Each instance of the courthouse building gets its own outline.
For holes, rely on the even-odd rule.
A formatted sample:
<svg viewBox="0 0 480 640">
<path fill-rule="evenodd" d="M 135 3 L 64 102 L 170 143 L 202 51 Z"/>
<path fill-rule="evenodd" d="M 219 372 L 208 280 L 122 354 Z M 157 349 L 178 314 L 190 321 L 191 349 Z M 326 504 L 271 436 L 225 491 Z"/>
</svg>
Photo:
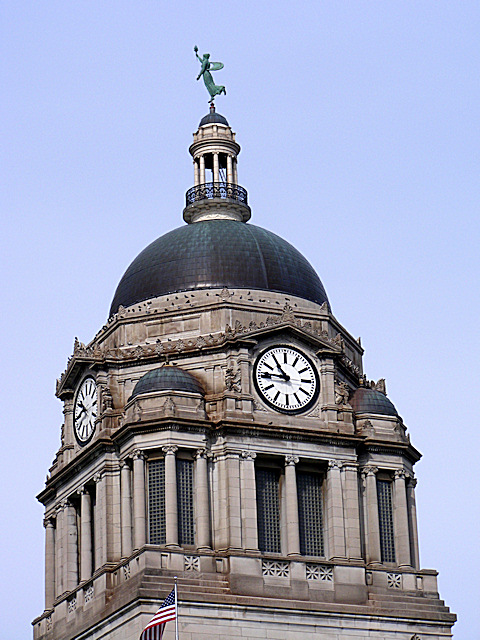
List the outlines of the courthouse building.
<svg viewBox="0 0 480 640">
<path fill-rule="evenodd" d="M 60 446 L 39 497 L 45 508 L 45 607 L 33 624 L 34 640 L 135 640 L 178 578 L 180 640 L 265 639 L 279 640 L 437 640 L 450 638 L 455 617 L 438 597 L 436 570 L 420 568 L 414 466 L 420 457 L 394 403 L 387 397 L 384 379 L 371 383 L 362 372 L 363 346 L 336 320 L 322 283 L 310 263 L 287 241 L 251 223 L 246 190 L 237 183 L 237 160 L 240 148 L 226 119 L 212 109 L 201 121 L 190 149 L 194 167 L 194 186 L 187 191 L 183 225 L 155 240 L 132 262 L 118 284 L 107 322 L 87 345 L 76 340 L 65 371 L 57 382 L 57 395 L 65 407 Z M 175 623 L 168 623 L 164 639 L 173 640 Z"/>
</svg>

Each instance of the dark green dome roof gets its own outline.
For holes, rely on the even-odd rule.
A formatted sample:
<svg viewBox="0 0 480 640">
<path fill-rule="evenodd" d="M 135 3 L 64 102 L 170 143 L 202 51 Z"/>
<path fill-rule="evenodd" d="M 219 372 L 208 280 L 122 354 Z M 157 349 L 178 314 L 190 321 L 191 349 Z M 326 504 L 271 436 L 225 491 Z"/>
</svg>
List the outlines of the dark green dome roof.
<svg viewBox="0 0 480 640">
<path fill-rule="evenodd" d="M 176 229 L 165 234 L 146 247 L 130 265 L 118 285 L 110 310 L 110 315 L 116 313 L 121 305 L 125 307 L 166 294 L 190 290 L 228 287 L 264 290 L 292 295 L 321 304 L 329 301 L 324 288 L 314 269 L 298 250 L 274 233 L 253 225 L 235 221 L 218 219 L 193 223 Z"/>
<path fill-rule="evenodd" d="M 365 413 L 386 415 L 393 416 L 398 416 L 397 412 L 393 403 L 389 400 L 385 394 L 377 390 L 367 387 L 358 387 L 349 402 L 355 413 Z"/>
<path fill-rule="evenodd" d="M 209 124 L 213 124 L 215 123 L 224 125 L 229 126 L 228 122 L 225 117 L 220 114 L 213 111 L 208 114 L 202 118 L 199 124 L 199 127 Z"/>
<path fill-rule="evenodd" d="M 131 399 L 142 394 L 158 391 L 169 390 L 183 391 L 197 393 L 204 395 L 204 391 L 202 386 L 198 380 L 190 373 L 174 366 L 167 365 L 147 372 L 137 383 L 130 398 Z"/>
</svg>

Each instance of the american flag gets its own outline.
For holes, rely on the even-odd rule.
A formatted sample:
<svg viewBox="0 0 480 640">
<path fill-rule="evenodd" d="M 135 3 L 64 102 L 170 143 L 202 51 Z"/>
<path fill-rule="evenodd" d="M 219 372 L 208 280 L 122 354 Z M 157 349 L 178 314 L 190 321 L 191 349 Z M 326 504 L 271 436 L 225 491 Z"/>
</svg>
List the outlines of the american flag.
<svg viewBox="0 0 480 640">
<path fill-rule="evenodd" d="M 175 587 L 167 597 L 160 608 L 149 622 L 143 631 L 140 637 L 140 640 L 161 640 L 163 635 L 166 623 L 171 620 L 175 620 L 177 615 L 177 609 Z"/>
</svg>

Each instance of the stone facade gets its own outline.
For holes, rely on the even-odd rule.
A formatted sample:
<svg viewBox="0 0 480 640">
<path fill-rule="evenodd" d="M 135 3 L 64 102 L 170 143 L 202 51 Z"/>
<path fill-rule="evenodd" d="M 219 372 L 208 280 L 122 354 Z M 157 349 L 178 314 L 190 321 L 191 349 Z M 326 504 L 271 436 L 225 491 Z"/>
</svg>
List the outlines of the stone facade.
<svg viewBox="0 0 480 640">
<path fill-rule="evenodd" d="M 349 400 L 358 388 L 373 388 L 362 373 L 362 346 L 337 321 L 327 306 L 279 292 L 223 288 L 166 294 L 117 310 L 88 345 L 75 341 L 73 353 L 57 385 L 57 395 L 64 403 L 62 442 L 39 498 L 45 506 L 45 610 L 33 623 L 35 640 L 108 639 L 137 640 L 144 626 L 178 578 L 180 639 L 265 638 L 284 640 L 292 638 L 412 640 L 449 638 L 455 618 L 439 599 L 435 571 L 420 568 L 416 519 L 414 464 L 420 459 L 399 416 L 353 409 Z M 305 413 L 281 413 L 268 406 L 252 382 L 254 363 L 268 347 L 288 344 L 307 356 L 318 373 L 320 394 Z M 159 389 L 131 397 L 137 383 L 148 371 L 172 365 L 193 375 L 205 393 L 175 389 Z M 74 434 L 76 391 L 87 376 L 96 381 L 98 410 L 92 438 L 84 444 Z M 223 133 L 229 151 L 228 174 L 236 182 L 237 143 Z M 201 137 L 197 131 L 195 142 L 195 184 L 202 180 Z M 269 548 L 272 522 L 279 529 L 276 551 Z M 270 483 L 264 508 L 260 493 L 265 476 Z M 174 624 L 169 623 L 164 638 L 174 638 Z M 385 394 L 384 383 L 378 383 L 374 393 Z M 209 133 L 208 150 L 215 149 Z"/>
</svg>

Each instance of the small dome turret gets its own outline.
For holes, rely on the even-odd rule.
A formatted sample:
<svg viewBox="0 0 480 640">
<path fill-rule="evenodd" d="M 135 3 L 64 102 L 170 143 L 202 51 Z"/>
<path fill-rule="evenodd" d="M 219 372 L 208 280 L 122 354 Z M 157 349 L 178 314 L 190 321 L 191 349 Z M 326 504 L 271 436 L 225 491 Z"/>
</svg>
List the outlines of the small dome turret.
<svg viewBox="0 0 480 640">
<path fill-rule="evenodd" d="M 168 365 L 148 371 L 137 383 L 130 398 L 130 400 L 137 396 L 147 393 L 170 390 L 173 391 L 182 391 L 204 395 L 204 389 L 198 380 L 190 373 L 177 367 Z"/>
<path fill-rule="evenodd" d="M 398 414 L 395 407 L 385 394 L 378 390 L 363 386 L 356 389 L 349 401 L 355 413 L 380 414 L 380 415 L 397 416 Z"/>
</svg>

